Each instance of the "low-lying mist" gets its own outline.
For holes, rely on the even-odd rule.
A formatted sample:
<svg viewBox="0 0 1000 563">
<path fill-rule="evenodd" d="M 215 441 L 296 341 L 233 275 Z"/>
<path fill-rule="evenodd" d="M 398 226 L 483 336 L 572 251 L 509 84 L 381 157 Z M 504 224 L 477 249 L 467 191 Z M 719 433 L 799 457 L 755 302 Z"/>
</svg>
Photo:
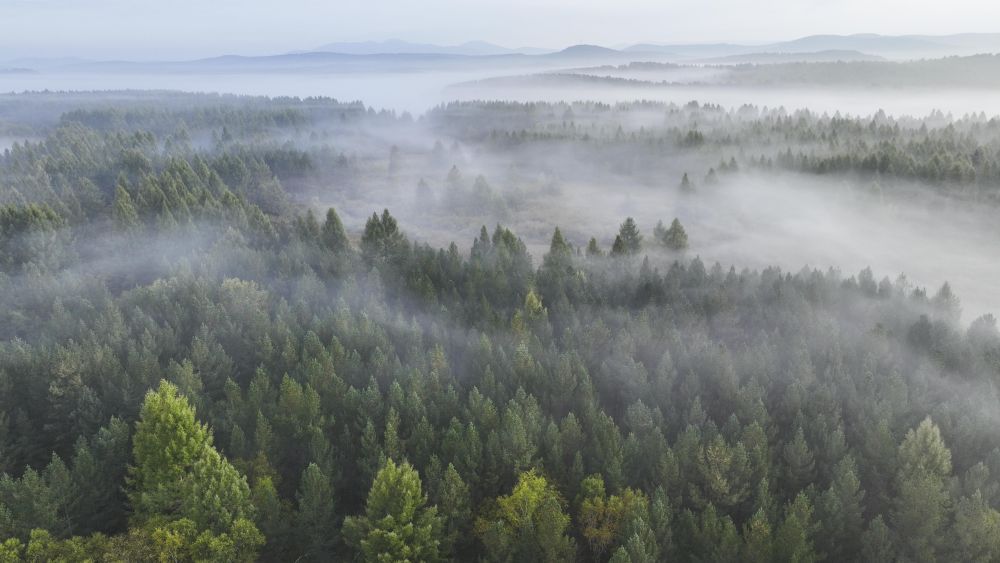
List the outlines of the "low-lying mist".
<svg viewBox="0 0 1000 563">
<path fill-rule="evenodd" d="M 140 66 L 126 71 L 101 71 L 99 67 L 71 71 L 54 69 L 22 74 L 0 74 L 0 92 L 57 91 L 162 90 L 262 96 L 330 97 L 347 101 L 360 100 L 374 108 L 421 114 L 441 103 L 457 100 L 545 101 L 590 100 L 607 103 L 646 100 L 683 104 L 693 99 L 734 109 L 745 104 L 865 116 L 882 110 L 891 115 L 925 115 L 936 109 L 957 116 L 972 113 L 1000 114 L 1000 101 L 990 89 L 953 86 L 871 87 L 861 84 L 810 85 L 775 82 L 752 86 L 719 83 L 730 71 L 701 65 L 667 65 L 645 70 L 641 64 L 621 68 L 596 60 L 573 60 L 497 65 L 432 66 L 416 68 L 360 65 L 314 69 L 243 69 L 214 73 L 179 69 L 163 73 Z"/>
<path fill-rule="evenodd" d="M 583 80 L 550 75 L 521 76 L 453 85 L 447 89 L 447 99 L 484 100 L 494 99 L 525 102 L 541 101 L 590 100 L 611 104 L 626 101 L 647 100 L 659 102 L 681 104 L 696 100 L 732 109 L 748 104 L 789 110 L 807 109 L 821 113 L 862 116 L 882 111 L 893 116 L 924 116 L 936 110 L 956 116 L 982 112 L 992 115 L 1000 114 L 1000 99 L 990 89 L 932 88 L 906 88 L 903 96 L 903 89 L 891 88 L 789 86 L 785 85 L 732 87 L 725 86 L 612 82 L 602 84 L 599 80 Z"/>
<path fill-rule="evenodd" d="M 887 198 L 870 185 L 786 173 L 778 175 L 747 172 L 686 192 L 675 186 L 650 188 L 621 178 L 595 182 L 566 181 L 547 189 L 542 184 L 510 195 L 524 200 L 516 209 L 492 210 L 485 205 L 474 213 L 456 213 L 448 208 L 436 209 L 409 186 L 377 190 L 355 200 L 318 194 L 313 201 L 319 212 L 332 205 L 341 213 L 347 228 L 359 235 L 372 211 L 389 208 L 413 238 L 439 248 L 455 242 L 465 249 L 478 234 L 480 225 L 504 224 L 524 239 L 537 263 L 548 249 L 553 226 L 559 226 L 569 242 L 582 250 L 593 236 L 606 252 L 625 217 L 634 217 L 645 238 L 644 252 L 662 267 L 683 256 L 667 251 L 653 239 L 653 228 L 659 220 L 667 224 L 676 216 L 686 228 L 691 242 L 686 257 L 700 256 L 705 263 L 754 269 L 776 266 L 794 272 L 804 267 L 841 270 L 847 276 L 870 266 L 878 278 L 904 275 L 911 283 L 932 293 L 947 281 L 962 301 L 966 323 L 985 313 L 1000 311 L 1000 296 L 993 281 L 1000 278 L 1000 262 L 995 259 L 1000 230 L 991 210 L 944 200 L 917 186 L 908 186 L 909 197 Z M 438 197 L 447 198 L 444 187 Z"/>
</svg>

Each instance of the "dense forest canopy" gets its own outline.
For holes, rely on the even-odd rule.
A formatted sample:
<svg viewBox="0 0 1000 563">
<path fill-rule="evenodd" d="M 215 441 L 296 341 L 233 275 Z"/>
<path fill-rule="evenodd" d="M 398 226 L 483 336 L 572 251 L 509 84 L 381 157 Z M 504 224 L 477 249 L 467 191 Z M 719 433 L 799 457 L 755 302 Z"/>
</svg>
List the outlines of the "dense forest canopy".
<svg viewBox="0 0 1000 563">
<path fill-rule="evenodd" d="M 0 161 L 0 561 L 332 561 L 471 561 L 993 561 L 1000 558 L 1000 437 L 997 433 L 1000 336 L 994 315 L 964 309 L 949 283 L 926 288 L 895 271 L 762 267 L 706 262 L 695 250 L 713 232 L 696 213 L 661 215 L 659 224 L 618 215 L 612 229 L 566 222 L 550 205 L 582 178 L 616 179 L 678 199 L 689 212 L 717 186 L 752 175 L 831 176 L 861 186 L 860 202 L 892 209 L 918 196 L 946 210 L 1000 202 L 1000 122 L 983 116 L 849 117 L 704 105 L 455 103 L 415 118 L 328 99 L 282 99 L 120 92 L 0 97 L 0 137 L 15 137 Z"/>
</svg>

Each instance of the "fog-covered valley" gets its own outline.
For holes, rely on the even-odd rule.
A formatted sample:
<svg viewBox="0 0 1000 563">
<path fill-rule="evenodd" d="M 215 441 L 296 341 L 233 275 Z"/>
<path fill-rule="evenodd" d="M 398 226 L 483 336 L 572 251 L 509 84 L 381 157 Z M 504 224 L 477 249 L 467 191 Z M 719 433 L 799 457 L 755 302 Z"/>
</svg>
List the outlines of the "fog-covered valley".
<svg viewBox="0 0 1000 563">
<path fill-rule="evenodd" d="M 607 103 L 644 100 L 683 104 L 693 100 L 735 108 L 746 104 L 865 116 L 882 110 L 892 115 L 924 116 L 936 110 L 957 116 L 982 112 L 992 115 L 1000 113 L 1000 104 L 994 94 L 1000 74 L 1000 56 L 987 55 L 896 61 L 875 57 L 871 61 L 852 51 L 816 51 L 814 63 L 807 53 L 759 52 L 727 57 L 699 58 L 700 50 L 686 56 L 640 50 L 612 51 L 590 46 L 575 46 L 559 52 L 536 55 L 427 55 L 409 54 L 349 55 L 333 53 L 306 53 L 267 57 L 220 57 L 202 60 L 159 62 L 81 62 L 9 61 L 8 65 L 32 64 L 21 72 L 2 72 L 5 63 L 0 62 L 0 92 L 135 90 L 156 90 L 268 96 L 329 97 L 344 101 L 361 101 L 371 107 L 418 115 L 452 100 L 565 101 L 599 101 Z"/>
</svg>

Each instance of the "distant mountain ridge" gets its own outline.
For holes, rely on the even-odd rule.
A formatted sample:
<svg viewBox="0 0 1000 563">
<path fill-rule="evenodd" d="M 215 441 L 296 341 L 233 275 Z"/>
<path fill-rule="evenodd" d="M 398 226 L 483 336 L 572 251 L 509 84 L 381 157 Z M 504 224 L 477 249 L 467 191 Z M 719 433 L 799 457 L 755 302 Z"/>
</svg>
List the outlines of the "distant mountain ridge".
<svg viewBox="0 0 1000 563">
<path fill-rule="evenodd" d="M 470 41 L 457 45 L 449 46 L 421 43 L 414 43 L 396 39 L 382 41 L 344 42 L 324 44 L 306 52 L 328 52 L 344 54 L 361 55 L 388 54 L 430 54 L 480 56 L 489 56 L 514 54 L 535 55 L 553 52 L 550 50 L 531 47 L 509 48 L 483 41 Z"/>
<path fill-rule="evenodd" d="M 619 49 L 587 44 L 573 45 L 560 50 L 525 47 L 513 49 L 482 41 L 474 41 L 452 46 L 409 42 L 400 40 L 375 41 L 348 43 L 331 43 L 304 52 L 326 52 L 357 55 L 422 54 L 477 56 L 521 55 L 553 55 L 557 54 L 606 56 L 616 52 L 636 54 L 645 53 L 676 57 L 680 60 L 702 59 L 767 54 L 794 54 L 840 52 L 845 55 L 851 52 L 860 53 L 851 56 L 850 60 L 859 60 L 863 57 L 904 58 L 920 58 L 1000 52 L 1000 33 L 971 33 L 936 36 L 930 35 L 886 35 L 863 33 L 848 35 L 821 34 L 802 37 L 791 40 L 760 44 L 720 43 L 668 44 L 648 42 L 641 42 Z"/>
<path fill-rule="evenodd" d="M 638 43 L 619 50 L 592 44 L 573 45 L 560 50 L 549 50 L 530 47 L 511 49 L 482 41 L 474 41 L 452 46 L 415 43 L 397 40 L 325 44 L 314 50 L 262 56 L 228 55 L 191 60 L 129 61 L 88 61 L 70 58 L 35 59 L 27 58 L 0 62 L 4 68 L 32 69 L 42 71 L 119 71 L 130 72 L 140 69 L 173 71 L 194 70 L 202 72 L 221 71 L 292 71 L 297 70 L 357 72 L 376 64 L 381 70 L 419 70 L 435 65 L 466 69 L 530 64 L 543 66 L 567 63 L 618 64 L 643 61 L 706 64 L 737 64 L 746 63 L 908 60 L 1000 53 L 1000 33 L 990 34 L 960 34 L 944 36 L 911 35 L 891 36 L 872 34 L 842 35 L 815 35 L 782 42 L 759 45 L 744 45 L 733 43 L 681 44 Z"/>
<path fill-rule="evenodd" d="M 874 34 L 834 35 L 814 35 L 786 41 L 755 45 L 730 43 L 696 44 L 675 44 L 641 43 L 626 47 L 624 51 L 668 53 L 687 58 L 712 58 L 761 53 L 800 53 L 830 51 L 857 51 L 865 54 L 891 58 L 920 58 L 1000 52 L 1000 33 L 937 35 L 906 35 L 894 36 Z"/>
</svg>

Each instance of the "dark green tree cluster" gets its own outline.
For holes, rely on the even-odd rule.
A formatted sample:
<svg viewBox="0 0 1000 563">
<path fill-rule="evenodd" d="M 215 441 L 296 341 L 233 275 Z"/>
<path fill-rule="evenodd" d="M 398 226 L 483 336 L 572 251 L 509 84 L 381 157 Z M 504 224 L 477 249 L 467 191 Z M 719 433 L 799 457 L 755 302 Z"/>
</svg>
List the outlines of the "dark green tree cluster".
<svg viewBox="0 0 1000 563">
<path fill-rule="evenodd" d="M 821 114 L 804 110 L 789 113 L 782 109 L 761 109 L 750 105 L 728 111 L 716 105 L 692 103 L 682 106 L 649 102 L 609 104 L 581 102 L 540 103 L 456 102 L 435 109 L 429 117 L 440 131 L 523 160 L 535 159 L 556 141 L 572 145 L 580 169 L 592 174 L 597 170 L 613 170 L 653 185 L 662 184 L 663 173 L 681 175 L 680 190 L 693 191 L 695 184 L 686 171 L 671 168 L 667 155 L 686 154 L 706 175 L 706 186 L 722 181 L 722 176 L 740 169 L 734 154 L 746 155 L 739 161 L 755 169 L 774 167 L 822 175 L 844 174 L 859 176 L 905 196 L 910 182 L 920 182 L 948 195 L 994 204 L 1000 201 L 996 187 L 1000 176 L 1000 120 L 976 113 L 955 120 L 936 111 L 923 118 L 889 117 L 883 111 L 864 118 Z M 778 71 L 783 65 L 760 65 Z M 990 56 L 993 64 L 1000 59 Z M 563 119 L 569 113 L 572 121 Z"/>
</svg>

